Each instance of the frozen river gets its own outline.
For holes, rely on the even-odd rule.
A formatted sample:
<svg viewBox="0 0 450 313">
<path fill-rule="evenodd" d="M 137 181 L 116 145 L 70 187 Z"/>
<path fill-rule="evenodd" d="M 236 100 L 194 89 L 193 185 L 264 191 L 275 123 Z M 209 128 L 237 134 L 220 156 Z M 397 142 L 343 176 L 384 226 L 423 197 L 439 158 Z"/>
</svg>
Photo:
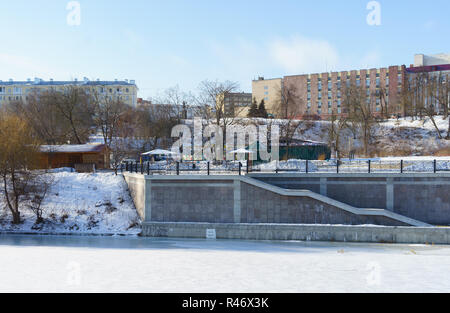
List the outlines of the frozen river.
<svg viewBox="0 0 450 313">
<path fill-rule="evenodd" d="M 450 292 L 450 247 L 436 246 L 321 243 L 224 241 L 154 239 L 131 237 L 124 238 L 12 236 L 0 236 L 0 292 L 225 292 L 442 292 Z"/>
</svg>

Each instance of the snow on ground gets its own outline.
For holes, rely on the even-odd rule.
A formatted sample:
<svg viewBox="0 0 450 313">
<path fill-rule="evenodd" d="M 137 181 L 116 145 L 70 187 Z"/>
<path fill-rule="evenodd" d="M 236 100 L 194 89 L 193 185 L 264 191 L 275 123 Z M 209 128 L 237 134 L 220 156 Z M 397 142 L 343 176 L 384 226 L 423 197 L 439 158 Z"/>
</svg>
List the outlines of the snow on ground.
<svg viewBox="0 0 450 313">
<path fill-rule="evenodd" d="M 0 292 L 160 292 L 219 293 L 314 292 L 450 292 L 450 247 L 442 246 L 361 244 L 282 242 L 210 241 L 202 240 L 171 240 L 140 238 L 109 238 L 21 237 L 0 237 Z"/>
<path fill-rule="evenodd" d="M 276 170 L 276 169 L 281 170 L 297 171 L 302 172 L 306 172 L 306 161 L 302 160 L 301 160 L 291 159 L 293 160 L 283 161 L 273 161 L 269 163 L 263 164 L 255 167 L 258 168 L 263 172 L 272 172 Z M 316 165 L 312 162 L 308 162 L 308 171 L 310 172 L 314 172 L 318 171 L 318 169 Z"/>
<path fill-rule="evenodd" d="M 23 208 L 21 213 L 24 223 L 19 225 L 11 225 L 11 216 L 3 201 L 3 195 L 0 194 L 0 208 L 4 209 L 0 213 L 0 231 L 31 232 L 72 233 L 111 234 L 136 234 L 140 232 L 139 219 L 125 182 L 122 176 L 116 176 L 112 173 L 104 173 L 88 174 L 72 173 L 70 169 L 57 169 L 44 177 L 55 181 L 43 203 L 45 223 L 36 230 L 35 217 L 29 209 Z"/>
</svg>

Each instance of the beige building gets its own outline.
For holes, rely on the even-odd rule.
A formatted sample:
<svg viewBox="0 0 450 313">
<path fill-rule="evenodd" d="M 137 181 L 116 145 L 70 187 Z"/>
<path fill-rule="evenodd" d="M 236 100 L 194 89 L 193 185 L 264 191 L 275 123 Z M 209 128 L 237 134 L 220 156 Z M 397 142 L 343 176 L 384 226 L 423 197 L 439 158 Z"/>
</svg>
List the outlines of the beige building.
<svg viewBox="0 0 450 313">
<path fill-rule="evenodd" d="M 256 100 L 259 105 L 262 100 L 264 100 L 266 109 L 269 115 L 276 116 L 280 106 L 280 99 L 282 84 L 282 78 L 268 79 L 267 80 L 262 77 L 258 78 L 260 79 L 252 81 L 252 97 Z"/>
<path fill-rule="evenodd" d="M 33 80 L 29 79 L 26 81 L 16 81 L 10 80 L 7 82 L 0 81 L 0 106 L 12 101 L 27 101 L 29 95 L 35 92 L 40 93 L 52 90 L 57 91 L 64 91 L 65 88 L 73 86 L 78 86 L 87 90 L 87 92 L 92 93 L 96 92 L 102 96 L 111 100 L 113 99 L 117 99 L 135 108 L 137 104 L 137 94 L 138 88 L 134 80 L 114 81 L 91 81 L 85 77 L 82 81 L 75 80 L 73 81 L 57 81 L 51 80 L 47 81 L 37 78 Z"/>
<path fill-rule="evenodd" d="M 245 92 L 237 93 L 225 92 L 218 96 L 217 99 L 218 107 L 222 107 L 223 103 L 224 112 L 226 116 L 233 117 L 243 117 L 241 118 L 247 117 L 252 101 L 252 93 L 243 93 Z"/>
</svg>

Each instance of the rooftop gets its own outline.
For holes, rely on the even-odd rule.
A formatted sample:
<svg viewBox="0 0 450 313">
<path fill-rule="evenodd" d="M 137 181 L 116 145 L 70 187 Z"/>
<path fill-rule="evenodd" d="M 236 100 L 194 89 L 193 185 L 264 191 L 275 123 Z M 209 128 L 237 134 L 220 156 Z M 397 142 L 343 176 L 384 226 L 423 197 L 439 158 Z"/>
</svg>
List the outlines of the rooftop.
<svg viewBox="0 0 450 313">
<path fill-rule="evenodd" d="M 15 81 L 10 79 L 9 81 L 4 81 L 0 80 L 0 85 L 18 85 L 41 86 L 63 86 L 67 85 L 67 86 L 71 85 L 88 86 L 96 86 L 119 85 L 123 85 L 136 86 L 135 80 L 129 80 L 131 81 L 125 80 L 121 81 L 117 80 L 111 81 L 102 81 L 100 80 L 92 81 L 86 78 L 82 80 L 64 81 L 56 81 L 52 80 L 46 81 L 42 79 L 36 78 L 33 80 L 30 79 L 26 81 Z"/>
<path fill-rule="evenodd" d="M 45 153 L 94 153 L 101 152 L 106 146 L 107 145 L 99 144 L 86 144 L 82 145 L 44 145 L 40 146 L 40 152 Z"/>
</svg>

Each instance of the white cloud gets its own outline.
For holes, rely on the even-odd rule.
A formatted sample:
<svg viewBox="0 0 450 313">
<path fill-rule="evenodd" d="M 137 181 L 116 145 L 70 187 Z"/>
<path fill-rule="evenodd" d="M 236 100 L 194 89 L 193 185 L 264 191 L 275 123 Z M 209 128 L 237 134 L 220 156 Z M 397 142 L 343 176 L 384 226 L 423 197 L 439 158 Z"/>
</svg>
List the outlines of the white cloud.
<svg viewBox="0 0 450 313">
<path fill-rule="evenodd" d="M 379 52 L 375 51 L 370 51 L 362 58 L 360 67 L 369 69 L 370 68 L 375 68 L 379 66 L 381 62 L 381 56 Z"/>
<path fill-rule="evenodd" d="M 269 45 L 270 55 L 274 62 L 280 66 L 289 74 L 294 74 L 316 72 L 323 72 L 336 69 L 339 64 L 339 58 L 337 50 L 328 42 L 324 40 L 311 39 L 299 36 L 295 36 L 287 40 L 283 39 L 274 40 Z"/>
</svg>

